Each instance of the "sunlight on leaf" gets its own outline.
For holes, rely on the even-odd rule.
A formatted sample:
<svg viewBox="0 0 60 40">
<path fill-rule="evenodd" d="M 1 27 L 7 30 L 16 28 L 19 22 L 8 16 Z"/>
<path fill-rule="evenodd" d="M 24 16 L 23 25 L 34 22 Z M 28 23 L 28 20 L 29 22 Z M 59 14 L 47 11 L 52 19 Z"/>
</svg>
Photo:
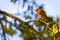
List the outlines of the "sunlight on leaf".
<svg viewBox="0 0 60 40">
<path fill-rule="evenodd" d="M 12 29 L 12 25 L 10 23 L 9 29 L 8 27 L 7 34 L 8 34 L 12 36 L 14 36 L 12 35 L 16 32 Z"/>
<path fill-rule="evenodd" d="M 7 32 L 7 28 L 4 24 L 3 27 L 4 30 L 6 34 Z"/>
<path fill-rule="evenodd" d="M 54 24 L 53 27 L 53 29 L 51 33 L 50 32 L 50 36 L 54 36 L 58 31 L 57 24 Z"/>
<path fill-rule="evenodd" d="M 59 31 L 60 33 L 60 19 L 58 22 Z"/>
</svg>

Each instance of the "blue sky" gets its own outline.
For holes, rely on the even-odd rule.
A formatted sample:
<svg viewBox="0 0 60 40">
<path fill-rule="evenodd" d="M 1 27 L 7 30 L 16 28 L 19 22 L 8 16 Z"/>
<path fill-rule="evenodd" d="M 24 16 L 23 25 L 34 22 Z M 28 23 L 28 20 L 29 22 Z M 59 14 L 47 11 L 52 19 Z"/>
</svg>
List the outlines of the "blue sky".
<svg viewBox="0 0 60 40">
<path fill-rule="evenodd" d="M 55 15 L 60 16 L 60 0 L 42 0 L 45 2 L 43 2 L 45 5 L 46 10 L 49 16 L 50 15 L 55 16 L 57 16 Z"/>
<path fill-rule="evenodd" d="M 60 14 L 60 0 L 37 0 L 38 5 L 39 4 L 43 4 L 42 3 L 46 5 L 44 5 L 47 15 L 50 16 L 55 16 L 56 18 L 56 14 L 58 17 Z M 17 2 L 14 6 L 14 4 L 9 1 L 11 0 L 0 0 L 0 9 L 5 11 L 9 13 L 16 13 L 17 11 Z M 22 10 L 20 6 L 20 10 L 21 9 L 20 11 Z"/>
<path fill-rule="evenodd" d="M 60 0 L 36 0 L 37 2 L 37 4 L 42 4 L 43 2 L 46 12 L 46 14 L 49 16 L 54 16 L 54 17 L 58 16 L 59 18 L 60 14 Z M 13 14 L 16 13 L 18 8 L 17 7 L 17 2 L 14 6 L 14 4 L 9 1 L 11 0 L 0 0 L 0 10 L 2 10 L 12 14 L 13 12 Z M 14 37 L 10 37 L 11 39 L 12 40 L 22 40 L 24 39 L 20 38 L 16 35 L 12 36 Z M 21 9 L 22 5 L 21 7 L 20 5 L 20 10 L 18 11 L 22 12 L 23 9 Z M 25 11 L 25 10 L 24 9 L 24 11 Z"/>
</svg>

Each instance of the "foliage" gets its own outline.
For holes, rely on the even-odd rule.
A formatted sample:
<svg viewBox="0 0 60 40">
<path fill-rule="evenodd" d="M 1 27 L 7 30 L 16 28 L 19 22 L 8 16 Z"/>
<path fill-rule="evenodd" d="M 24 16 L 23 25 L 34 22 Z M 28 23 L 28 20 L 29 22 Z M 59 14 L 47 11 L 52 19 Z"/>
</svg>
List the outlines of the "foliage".
<svg viewBox="0 0 60 40">
<path fill-rule="evenodd" d="M 42 38 L 43 40 L 60 40 L 60 19 L 57 20 L 57 22 L 53 20 L 55 18 L 52 18 L 52 17 L 48 17 L 47 22 L 52 24 L 49 24 L 49 27 L 53 30 L 51 30 L 47 28 L 47 30 L 46 30 L 46 25 L 43 23 L 39 21 L 38 23 L 37 21 L 34 21 L 32 26 L 34 28 L 34 30 L 36 30 L 40 35 L 37 34 L 33 30 L 29 28 L 29 29 L 27 25 L 25 25 L 24 24 L 19 22 L 19 25 L 18 23 L 17 20 L 14 19 L 13 21 L 14 23 L 10 22 L 7 20 L 7 17 L 5 15 L 2 18 L 0 18 L 0 21 L 4 21 L 5 22 L 5 25 L 3 24 L 3 28 L 5 32 L 5 34 L 8 34 L 12 36 L 15 34 L 17 29 L 20 31 L 21 31 L 21 34 L 19 36 L 24 38 L 24 40 L 37 40 Z M 36 20 L 37 19 L 35 13 L 33 12 L 34 11 L 34 7 L 37 5 L 39 8 L 44 9 L 44 5 L 42 4 L 42 5 L 38 5 L 38 4 L 36 4 L 36 1 L 32 1 L 31 2 L 29 0 L 23 0 L 22 6 L 24 8 L 25 5 L 26 5 L 26 3 L 28 3 L 28 7 L 27 7 L 27 10 L 23 13 L 25 20 L 29 20 L 29 19 L 32 20 L 33 19 L 33 20 Z M 18 0 L 11 0 L 11 2 L 16 3 Z M 13 29 L 13 26 L 15 26 L 16 30 Z M 9 23 L 9 26 L 8 27 L 6 26 Z M 31 25 L 32 23 L 27 23 Z M 29 3 L 32 3 L 32 5 L 29 4 Z M 41 36 L 41 38 L 38 37 Z M 47 34 L 46 36 L 45 34 Z M 29 12 L 29 11 L 31 11 Z M 30 16 L 30 15 L 32 15 Z M 33 17 L 35 17 L 33 18 Z M 35 18 L 35 19 L 34 18 Z M 52 23 L 51 23 L 52 22 Z M 2 27 L 2 26 L 1 26 Z M 34 27 L 35 27 L 35 28 Z"/>
</svg>

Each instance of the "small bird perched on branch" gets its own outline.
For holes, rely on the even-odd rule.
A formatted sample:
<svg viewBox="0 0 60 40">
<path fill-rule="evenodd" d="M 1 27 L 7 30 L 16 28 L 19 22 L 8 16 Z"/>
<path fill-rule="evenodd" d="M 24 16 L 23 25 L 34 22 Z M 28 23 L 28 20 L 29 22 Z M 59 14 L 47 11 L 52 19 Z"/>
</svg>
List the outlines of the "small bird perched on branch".
<svg viewBox="0 0 60 40">
<path fill-rule="evenodd" d="M 43 12 L 43 10 L 39 8 L 35 10 L 36 12 L 36 13 L 38 20 L 47 21 L 47 16 L 45 12 L 44 10 Z"/>
<path fill-rule="evenodd" d="M 45 12 L 44 10 L 43 12 L 43 10 L 39 8 L 35 10 L 36 12 L 36 13 L 38 20 L 42 21 L 46 26 L 46 30 L 47 28 L 51 29 L 52 30 L 49 26 L 48 28 L 49 25 L 50 24 L 46 22 L 48 18 Z"/>
</svg>

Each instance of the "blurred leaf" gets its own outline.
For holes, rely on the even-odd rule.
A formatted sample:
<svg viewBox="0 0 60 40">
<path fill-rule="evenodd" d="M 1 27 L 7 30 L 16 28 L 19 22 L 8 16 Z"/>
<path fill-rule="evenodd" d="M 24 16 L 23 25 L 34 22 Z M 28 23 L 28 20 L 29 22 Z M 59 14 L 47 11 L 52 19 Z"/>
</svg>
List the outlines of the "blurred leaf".
<svg viewBox="0 0 60 40">
<path fill-rule="evenodd" d="M 54 38 L 53 36 L 53 40 L 56 40 L 55 36 Z"/>
<path fill-rule="evenodd" d="M 24 37 L 24 40 L 30 40 L 34 39 L 36 34 L 35 34 L 33 30 L 32 30 L 26 26 L 27 27 L 22 28 L 21 26 L 22 30 L 21 32 L 22 32 L 20 36 Z"/>
<path fill-rule="evenodd" d="M 24 40 L 31 40 L 35 38 L 35 36 L 34 32 L 31 31 L 33 30 L 26 30 L 26 28 L 24 32 L 24 29 L 21 35 L 23 38 L 24 36 Z"/>
<path fill-rule="evenodd" d="M 28 9 L 26 10 L 30 10 L 31 6 L 30 8 L 30 5 L 28 5 Z"/>
<path fill-rule="evenodd" d="M 31 6 L 31 13 L 33 16 L 33 6 Z"/>
<path fill-rule="evenodd" d="M 17 26 L 17 22 L 18 21 L 14 20 L 14 25 Z"/>
<path fill-rule="evenodd" d="M 26 16 L 26 19 L 31 18 L 28 16 Z"/>
<path fill-rule="evenodd" d="M 29 0 L 23 0 L 23 2 L 22 9 L 25 5 L 25 3 Z"/>
<path fill-rule="evenodd" d="M 7 17 L 5 16 L 2 17 L 4 18 L 2 19 L 7 20 Z"/>
<path fill-rule="evenodd" d="M 36 22 L 36 21 L 33 23 L 37 26 L 42 26 L 44 24 L 41 22 Z"/>
<path fill-rule="evenodd" d="M 25 11 L 24 13 L 25 15 L 27 11 Z"/>
<path fill-rule="evenodd" d="M 33 5 L 37 4 L 35 3 L 37 2 L 33 1 Z"/>
<path fill-rule="evenodd" d="M 49 16 L 52 18 L 54 18 L 54 16 Z"/>
<path fill-rule="evenodd" d="M 50 24 L 49 27 L 53 28 L 51 27 L 56 23 L 54 22 Z"/>
<path fill-rule="evenodd" d="M 17 0 L 11 0 L 11 2 L 16 3 Z"/>
<path fill-rule="evenodd" d="M 59 32 L 54 35 L 57 39 L 60 35 L 60 32 Z"/>
<path fill-rule="evenodd" d="M 24 3 L 28 1 L 29 0 L 23 0 L 24 2 Z"/>
<path fill-rule="evenodd" d="M 8 34 L 12 36 L 16 31 L 13 30 L 11 24 L 8 30 L 7 28 L 4 24 L 3 26 L 4 30 L 6 34 Z"/>
<path fill-rule="evenodd" d="M 31 19 L 33 18 L 29 16 L 25 16 L 26 19 Z"/>
<path fill-rule="evenodd" d="M 31 12 L 32 16 L 33 14 L 33 9 Z"/>
<path fill-rule="evenodd" d="M 0 22 L 2 19 L 3 18 L 0 18 Z"/>
<path fill-rule="evenodd" d="M 47 33 L 48 35 L 49 36 L 51 32 L 51 30 L 44 30 L 43 33 Z"/>
<path fill-rule="evenodd" d="M 52 17 L 48 17 L 47 22 L 53 22 L 53 18 Z"/>
<path fill-rule="evenodd" d="M 44 4 L 43 4 L 39 6 L 40 9 L 44 9 Z"/>
<path fill-rule="evenodd" d="M 52 38 L 48 37 L 48 38 L 43 39 L 45 40 L 54 40 Z"/>
<path fill-rule="evenodd" d="M 16 32 L 12 29 L 12 25 L 10 23 L 9 29 L 8 27 L 7 34 L 8 34 L 12 36 L 14 36 L 12 35 Z"/>
<path fill-rule="evenodd" d="M 37 15 L 35 15 L 36 20 L 37 19 Z"/>
<path fill-rule="evenodd" d="M 54 24 L 53 27 L 53 29 L 51 33 L 50 32 L 50 36 L 54 36 L 58 31 L 57 24 Z"/>
<path fill-rule="evenodd" d="M 4 24 L 3 27 L 4 30 L 6 34 L 7 32 L 7 28 Z"/>
<path fill-rule="evenodd" d="M 60 31 L 60 18 L 58 21 L 59 33 Z"/>
<path fill-rule="evenodd" d="M 60 40 L 60 36 L 56 39 L 59 40 Z"/>
</svg>

